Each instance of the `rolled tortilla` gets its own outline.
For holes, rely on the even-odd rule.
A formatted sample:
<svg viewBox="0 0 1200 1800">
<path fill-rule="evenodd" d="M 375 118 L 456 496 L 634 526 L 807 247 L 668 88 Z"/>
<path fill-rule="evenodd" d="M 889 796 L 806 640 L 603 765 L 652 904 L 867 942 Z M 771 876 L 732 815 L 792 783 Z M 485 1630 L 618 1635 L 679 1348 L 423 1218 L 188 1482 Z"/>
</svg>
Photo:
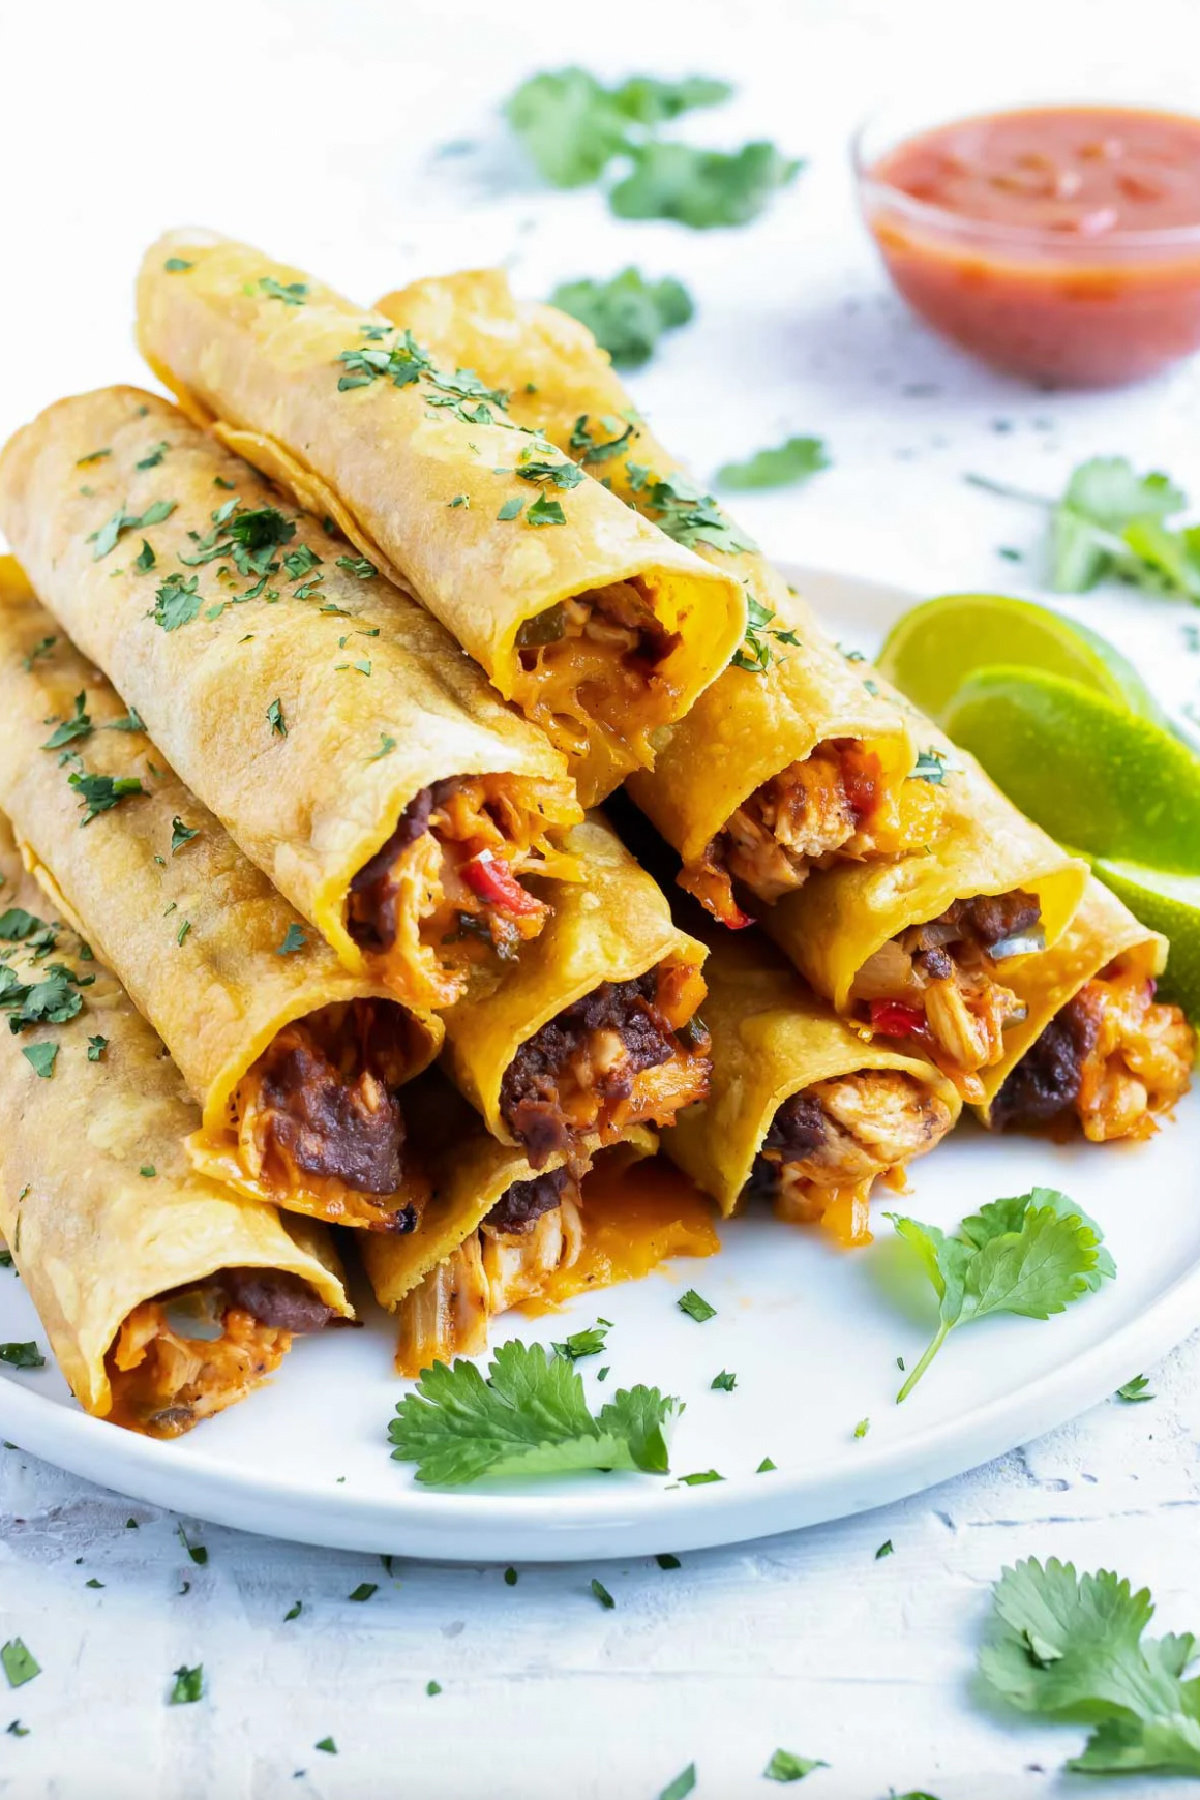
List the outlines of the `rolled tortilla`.
<svg viewBox="0 0 1200 1800">
<path fill-rule="evenodd" d="M 8 823 L 0 817 L 0 1003 L 14 1019 L 14 984 L 43 993 L 55 971 L 75 1016 L 11 1031 L 0 1021 L 0 1227 L 66 1380 L 85 1411 L 151 1435 L 172 1437 L 241 1398 L 277 1367 L 295 1332 L 353 1316 L 330 1235 L 323 1227 L 299 1216 L 287 1222 L 270 1205 L 244 1200 L 191 1166 L 184 1143 L 201 1121 L 178 1072 L 122 988 L 68 927 L 45 920 L 44 896 L 23 869 Z M 203 1325 L 194 1338 L 186 1329 L 189 1310 Z"/>
<path fill-rule="evenodd" d="M 510 392 L 510 415 L 542 433 L 632 507 L 744 585 L 752 601 L 751 630 L 737 660 L 658 741 L 655 767 L 632 775 L 628 790 L 684 860 L 683 883 L 726 923 L 738 917 L 729 881 L 751 865 L 761 871 L 760 898 L 770 899 L 775 883 L 800 884 L 808 867 L 827 855 L 850 858 L 890 856 L 930 840 L 937 828 L 938 795 L 903 783 L 917 756 L 909 716 L 878 686 L 860 660 L 849 659 L 825 637 L 810 610 L 714 500 L 694 487 L 683 465 L 656 440 L 589 330 L 553 307 L 517 301 L 502 270 L 486 270 L 421 281 L 380 301 L 378 309 L 445 359 L 461 361 Z M 799 813 L 798 831 L 786 824 Z"/>
<path fill-rule="evenodd" d="M 486 388 L 471 371 L 443 369 L 381 315 L 355 306 L 325 286 L 249 247 L 197 231 L 175 231 L 158 240 L 144 260 L 138 287 L 138 338 L 149 363 L 190 414 L 292 492 L 308 511 L 331 516 L 370 561 L 414 593 L 481 665 L 505 699 L 513 699 L 569 757 L 586 806 L 652 759 L 651 732 L 683 715 L 728 661 L 743 634 L 746 612 L 740 585 L 645 525 L 544 441 L 512 427 L 505 394 Z"/>
<path fill-rule="evenodd" d="M 1196 1053 L 1196 1035 L 1179 1007 L 1154 1000 L 1154 981 L 1166 968 L 1169 942 L 1159 933 L 1147 929 L 1103 883 L 1091 876 L 1077 914 L 1057 943 L 1042 956 L 1021 959 L 1011 981 L 1027 1012 L 1006 1036 L 1004 1060 L 986 1073 L 986 1101 L 979 1109 L 984 1122 L 998 1129 L 1075 1122 L 1092 1141 L 1145 1136 L 1154 1130 L 1154 1116 L 1170 1109 L 1188 1087 Z"/>
<path fill-rule="evenodd" d="M 704 1016 L 712 1036 L 713 1069 L 709 1099 L 686 1110 L 662 1136 L 662 1150 L 730 1215 L 759 1186 L 771 1194 L 778 1215 L 794 1221 L 820 1220 L 845 1243 L 869 1241 L 868 1201 L 876 1179 L 900 1185 L 909 1161 L 935 1147 L 958 1120 L 962 1104 L 954 1085 L 923 1058 L 903 1053 L 880 1038 L 870 1043 L 831 1011 L 758 933 L 706 933 L 711 949 L 705 968 L 708 991 Z M 794 1154 L 788 1155 L 786 1105 L 803 1096 L 802 1108 L 792 1107 Z"/>
<path fill-rule="evenodd" d="M 707 1035 L 693 1018 L 706 990 L 700 972 L 707 948 L 674 924 L 664 895 L 600 815 L 592 815 L 568 835 L 567 846 L 586 870 L 586 880 L 560 888 L 554 914 L 537 940 L 523 947 L 517 962 L 498 988 L 477 1002 L 465 1001 L 446 1014 L 446 1062 L 458 1086 L 482 1114 L 489 1131 L 504 1144 L 523 1143 L 535 1167 L 542 1168 L 551 1149 L 572 1148 L 595 1134 L 607 1144 L 636 1124 L 666 1124 L 707 1086 Z"/>
<path fill-rule="evenodd" d="M 443 1036 L 439 1021 L 410 1015 L 377 983 L 349 973 L 169 769 L 115 696 L 35 600 L 12 558 L 0 561 L 0 799 L 12 820 L 29 863 L 60 911 L 97 949 L 167 1046 L 204 1116 L 192 1149 L 198 1166 L 247 1195 L 338 1222 L 389 1230 L 411 1228 L 426 1191 L 423 1177 L 403 1151 L 403 1119 L 396 1089 L 435 1056 Z"/>
<path fill-rule="evenodd" d="M 39 594 L 83 652 L 105 672 L 193 793 L 221 818 L 241 848 L 356 973 L 377 979 L 409 1007 L 440 1008 L 498 974 L 519 943 L 537 933 L 546 913 L 516 879 L 526 873 L 574 875 L 559 847 L 563 831 L 581 816 L 564 761 L 535 728 L 515 716 L 437 622 L 311 519 L 295 513 L 257 474 L 159 397 L 116 387 L 60 401 L 15 435 L 0 457 L 0 523 Z"/>
<path fill-rule="evenodd" d="M 418 1231 L 406 1239 L 373 1237 L 363 1240 L 364 1261 L 377 1300 L 399 1318 L 397 1372 L 413 1377 L 434 1361 L 486 1351 L 490 1319 L 519 1305 L 548 1304 L 645 1274 L 672 1254 L 709 1255 L 719 1247 L 707 1203 L 687 1185 L 662 1180 L 662 1171 L 627 1179 L 632 1164 L 653 1156 L 657 1138 L 644 1127 L 633 1127 L 607 1150 L 588 1145 L 569 1168 L 565 1153 L 553 1153 L 540 1171 L 519 1151 L 497 1142 L 449 1085 L 432 1073 L 421 1078 L 420 1134 L 423 1154 L 432 1176 L 433 1194 Z"/>
</svg>

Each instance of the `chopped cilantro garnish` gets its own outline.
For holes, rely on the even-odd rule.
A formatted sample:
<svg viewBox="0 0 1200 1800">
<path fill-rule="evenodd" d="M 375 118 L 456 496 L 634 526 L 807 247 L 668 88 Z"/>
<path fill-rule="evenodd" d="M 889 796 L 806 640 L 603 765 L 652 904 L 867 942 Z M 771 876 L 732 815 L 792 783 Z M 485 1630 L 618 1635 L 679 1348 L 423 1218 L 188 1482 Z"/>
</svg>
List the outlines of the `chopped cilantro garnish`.
<svg viewBox="0 0 1200 1800">
<path fill-rule="evenodd" d="M 37 1369 L 45 1366 L 46 1359 L 39 1350 L 35 1342 L 9 1342 L 0 1344 L 0 1361 L 18 1369 Z"/>
<path fill-rule="evenodd" d="M 798 646 L 801 640 L 795 630 L 782 627 L 774 623 L 776 616 L 771 609 L 760 602 L 747 589 L 747 627 L 741 644 L 731 659 L 731 666 L 755 674 L 765 673 L 777 658 L 773 645 Z"/>
<path fill-rule="evenodd" d="M 894 1547 L 893 1542 L 890 1538 L 881 1543 L 875 1553 L 875 1560 L 880 1560 L 894 1554 Z"/>
<path fill-rule="evenodd" d="M 23 1047 L 23 1053 L 38 1077 L 48 1079 L 53 1077 L 59 1045 L 43 1042 Z"/>
<path fill-rule="evenodd" d="M 337 1746 L 332 1736 L 327 1736 L 315 1744 L 314 1748 L 329 1754 L 337 1754 Z"/>
<path fill-rule="evenodd" d="M 896 1395 L 900 1403 L 918 1383 L 953 1327 L 999 1312 L 1046 1320 L 1117 1273 L 1099 1227 L 1068 1195 L 1046 1188 L 1035 1188 L 1027 1194 L 984 1204 L 978 1213 L 963 1220 L 957 1235 L 947 1236 L 939 1229 L 892 1213 L 886 1215 L 917 1254 L 939 1300 L 939 1322 L 931 1343 Z"/>
<path fill-rule="evenodd" d="M 379 760 L 391 754 L 396 749 L 396 740 L 388 734 L 381 732 L 380 749 L 367 759 L 370 763 Z"/>
<path fill-rule="evenodd" d="M 632 172 L 609 192 L 609 205 L 617 216 L 629 219 L 671 218 L 694 229 L 744 225 L 759 216 L 775 192 L 792 181 L 803 166 L 802 160 L 785 158 L 772 142 L 754 141 L 731 153 L 695 148 L 686 144 L 651 141 L 634 150 Z"/>
<path fill-rule="evenodd" d="M 146 793 L 141 780 L 135 777 L 121 777 L 75 772 L 68 777 L 68 784 L 80 794 L 81 804 L 85 809 L 80 827 L 88 825 L 96 816 L 112 809 L 129 797 Z"/>
<path fill-rule="evenodd" d="M 756 1469 L 755 1473 L 775 1472 L 777 1468 L 772 1459 L 768 1457 L 764 1457 Z"/>
<path fill-rule="evenodd" d="M 463 493 L 459 493 L 450 500 L 448 504 L 450 509 L 470 509 L 471 502 L 469 494 Z"/>
<path fill-rule="evenodd" d="M 816 1769 L 829 1767 L 828 1763 L 818 1759 L 809 1759 L 783 1749 L 776 1749 L 763 1773 L 764 1778 L 783 1783 L 799 1781 Z"/>
<path fill-rule="evenodd" d="M 566 525 L 566 516 L 560 501 L 547 498 L 546 494 L 539 494 L 525 512 L 525 521 L 529 526 Z"/>
<path fill-rule="evenodd" d="M 734 555 L 754 550 L 753 542 L 737 532 L 715 499 L 705 494 L 679 472 L 669 478 L 657 478 L 648 468 L 631 462 L 626 464 L 626 471 L 638 510 L 648 513 L 667 535 L 690 549 L 702 544 Z"/>
<path fill-rule="evenodd" d="M 732 1392 L 737 1384 L 737 1374 L 726 1371 L 722 1371 L 714 1377 L 710 1385 L 711 1389 Z"/>
<path fill-rule="evenodd" d="M 520 479 L 533 484 L 556 487 L 561 490 L 570 490 L 586 479 L 583 471 L 572 461 L 554 462 L 544 459 L 529 459 L 512 471 Z"/>
<path fill-rule="evenodd" d="M 170 447 L 169 443 L 165 441 L 160 441 L 141 459 L 136 462 L 136 469 L 145 471 L 159 466 Z"/>
<path fill-rule="evenodd" d="M 496 518 L 500 521 L 509 521 L 519 517 L 525 504 L 519 496 L 507 500 L 501 505 Z"/>
<path fill-rule="evenodd" d="M 602 1353 L 606 1346 L 607 1330 L 611 1328 L 610 1321 L 598 1320 L 595 1326 L 582 1329 L 568 1337 L 565 1341 L 555 1343 L 551 1346 L 557 1354 L 574 1361 Z"/>
<path fill-rule="evenodd" d="M 648 282 L 635 267 L 630 267 L 605 282 L 583 279 L 560 285 L 551 296 L 551 304 L 570 314 L 591 330 L 601 348 L 607 351 L 616 367 L 636 368 L 650 359 L 663 332 L 687 324 L 695 314 L 691 296 L 681 282 L 671 277 Z"/>
<path fill-rule="evenodd" d="M 518 1573 L 516 1569 L 510 1566 L 505 1569 L 504 1574 L 504 1580 L 506 1585 L 511 1586 L 516 1586 L 518 1582 Z"/>
<path fill-rule="evenodd" d="M 281 559 L 283 569 L 290 580 L 299 581 L 324 560 L 314 552 L 305 544 L 300 544 L 296 548 L 285 553 Z"/>
<path fill-rule="evenodd" d="M 857 1422 L 853 1430 L 852 1435 L 854 1439 L 859 1440 L 865 1438 L 870 1429 L 870 1421 L 869 1417 L 864 1417 Z"/>
<path fill-rule="evenodd" d="M 1116 1397 L 1127 1403 L 1138 1403 L 1151 1401 L 1156 1397 L 1149 1390 L 1149 1379 L 1144 1375 L 1138 1375 L 1116 1389 Z"/>
<path fill-rule="evenodd" d="M 395 1459 L 417 1463 L 417 1480 L 454 1486 L 488 1474 L 507 1476 L 555 1474 L 586 1469 L 637 1468 L 649 1473 L 667 1473 L 668 1463 L 663 1427 L 677 1404 L 652 1388 L 622 1389 L 593 1417 L 586 1404 L 581 1378 L 570 1361 L 512 1340 L 496 1349 L 486 1380 L 474 1363 L 458 1358 L 450 1367 L 439 1361 L 423 1373 L 415 1391 L 399 1404 L 389 1430 Z"/>
<path fill-rule="evenodd" d="M 172 834 L 170 848 L 170 853 L 172 857 L 189 842 L 196 838 L 200 833 L 198 828 L 190 828 L 177 816 L 172 819 Z"/>
<path fill-rule="evenodd" d="M 88 453 L 76 460 L 76 467 L 82 467 L 111 456 L 112 452 L 110 447 L 104 447 Z"/>
<path fill-rule="evenodd" d="M 82 740 L 89 736 L 93 729 L 92 722 L 86 710 L 86 693 L 82 692 L 74 698 L 72 715 L 66 720 L 58 725 L 43 745 L 44 749 L 55 750 L 73 742 Z"/>
<path fill-rule="evenodd" d="M 349 556 L 341 556 L 336 559 L 336 566 L 360 580 L 369 580 L 375 577 L 377 573 L 376 567 L 365 558 L 353 558 Z"/>
<path fill-rule="evenodd" d="M 270 726 L 273 734 L 284 737 L 288 736 L 288 728 L 283 715 L 281 700 L 278 696 L 270 704 L 265 715 Z"/>
<path fill-rule="evenodd" d="M 165 260 L 163 266 L 165 271 L 175 273 L 188 271 L 196 265 L 192 262 L 173 256 Z"/>
<path fill-rule="evenodd" d="M 626 421 L 622 430 L 620 420 L 603 418 L 596 421 L 597 428 L 615 434 L 606 438 L 593 436 L 589 414 L 582 414 L 577 417 L 568 441 L 571 451 L 581 452 L 583 462 L 600 462 L 608 460 L 627 450 L 637 433 L 637 425 L 631 420 Z"/>
<path fill-rule="evenodd" d="M 181 1522 L 177 1526 L 177 1534 L 182 1546 L 193 1563 L 203 1567 L 208 1561 L 208 1552 L 205 1546 L 191 1544 Z"/>
<path fill-rule="evenodd" d="M 57 644 L 58 640 L 57 636 L 51 635 L 42 638 L 22 660 L 22 666 L 27 672 L 31 672 L 35 664 L 48 658 Z"/>
<path fill-rule="evenodd" d="M 947 772 L 957 772 L 945 753 L 931 747 L 920 752 L 916 763 L 910 773 L 909 778 L 923 780 L 933 785 L 943 786 Z"/>
<path fill-rule="evenodd" d="M 431 1679 L 427 1681 L 425 1690 L 427 1697 L 435 1697 L 443 1691 L 442 1686 L 438 1681 Z"/>
<path fill-rule="evenodd" d="M 111 552 L 122 535 L 129 530 L 146 529 L 169 518 L 176 508 L 176 503 L 172 501 L 160 501 L 154 503 L 141 515 L 128 514 L 121 508 L 95 533 L 87 540 L 94 543 L 93 560 L 100 560 Z"/>
<path fill-rule="evenodd" d="M 613 157 L 626 151 L 647 132 L 694 108 L 712 106 L 728 98 L 732 90 L 725 82 L 706 77 L 690 77 L 670 83 L 646 76 L 635 76 L 612 88 L 605 88 L 591 74 L 575 66 L 561 70 L 538 74 L 525 81 L 506 102 L 506 117 L 544 179 L 558 187 L 576 187 L 598 180 Z"/>
<path fill-rule="evenodd" d="M 303 949 L 306 943 L 306 935 L 302 927 L 297 923 L 293 921 L 288 927 L 283 939 L 277 948 L 276 955 L 285 956 L 293 954 Z"/>
<path fill-rule="evenodd" d="M 87 1057 L 88 1061 L 97 1062 L 101 1059 L 109 1046 L 109 1040 L 101 1035 L 89 1037 L 88 1042 Z"/>
<path fill-rule="evenodd" d="M 718 486 L 740 491 L 769 488 L 806 481 L 818 472 L 831 466 L 824 440 L 812 437 L 793 436 L 776 448 L 761 450 L 743 461 L 727 463 L 719 469 L 715 478 Z"/>
<path fill-rule="evenodd" d="M 157 1175 L 157 1170 L 154 1164 L 141 1165 L 139 1172 L 140 1176 L 145 1179 L 154 1179 Z"/>
<path fill-rule="evenodd" d="M 690 1764 L 659 1793 L 658 1800 L 686 1800 L 696 1787 L 696 1776 L 695 1763 Z"/>
<path fill-rule="evenodd" d="M 300 1616 L 302 1609 L 302 1602 L 298 1599 L 283 1617 L 283 1622 L 289 1622 Z"/>
<path fill-rule="evenodd" d="M 299 307 L 305 304 L 308 293 L 307 283 L 299 282 L 281 284 L 274 276 L 259 277 L 258 288 L 263 294 L 284 304 L 293 307 Z"/>
<path fill-rule="evenodd" d="M 1160 1771 L 1200 1777 L 1200 1729 L 1196 1677 L 1184 1678 L 1196 1655 L 1196 1639 L 1190 1632 L 1145 1639 L 1155 1609 L 1150 1593 L 1109 1571 L 1077 1575 L 1074 1566 L 1051 1557 L 1044 1566 L 1033 1558 L 1004 1570 L 993 1592 L 993 1617 L 979 1663 L 981 1680 L 993 1696 L 1026 1713 L 1086 1724 L 1091 1731 L 1082 1753 L 1067 1762 L 1069 1771 L 1095 1775 Z"/>
<path fill-rule="evenodd" d="M 658 1553 L 655 1558 L 659 1567 L 664 1570 L 673 1570 L 682 1567 L 679 1557 L 670 1553 Z"/>
<path fill-rule="evenodd" d="M 203 1696 L 203 1664 L 190 1668 L 182 1666 L 175 1671 L 174 1683 L 169 1696 L 169 1704 L 185 1704 L 198 1702 Z"/>
<path fill-rule="evenodd" d="M 177 946 L 181 947 L 192 929 L 192 925 L 190 919 L 185 919 L 180 926 L 176 936 L 176 940 Z"/>
<path fill-rule="evenodd" d="M 351 1601 L 364 1602 L 370 1599 L 378 1590 L 378 1584 L 374 1583 L 362 1582 L 347 1596 Z"/>
<path fill-rule="evenodd" d="M 14 1033 L 43 1024 L 65 1023 L 79 1014 L 84 1004 L 77 987 L 83 985 L 64 964 L 49 964 L 44 980 L 34 983 L 23 983 L 9 965 L 0 963 L 0 1011 L 8 1013 L 10 1030 Z"/>
<path fill-rule="evenodd" d="M 155 568 L 156 560 L 155 552 L 147 539 L 143 539 L 141 549 L 134 561 L 133 567 L 142 574 Z"/>
<path fill-rule="evenodd" d="M 14 1638 L 5 1643 L 0 1649 L 0 1666 L 2 1666 L 10 1688 L 17 1688 L 32 1680 L 41 1672 L 39 1664 L 20 1638 Z"/>
<path fill-rule="evenodd" d="M 693 1289 L 689 1289 L 677 1302 L 678 1309 L 697 1322 L 705 1322 L 716 1316 L 717 1309 L 705 1300 Z"/>
<path fill-rule="evenodd" d="M 591 1591 L 604 1610 L 613 1610 L 616 1605 L 611 1595 L 601 1582 L 596 1578 L 592 1578 L 590 1585 Z"/>
<path fill-rule="evenodd" d="M 19 1719 L 13 1719 L 5 1728 L 7 1734 L 17 1738 L 21 1738 L 30 1735 L 30 1728 L 24 1726 Z"/>
<path fill-rule="evenodd" d="M 37 952 L 53 949 L 56 943 L 56 929 L 23 908 L 9 908 L 0 915 L 0 940 L 25 942 Z"/>
<path fill-rule="evenodd" d="M 722 1481 L 724 1478 L 718 1471 L 710 1469 L 681 1476 L 680 1480 L 684 1485 L 691 1486 L 704 1485 Z"/>
<path fill-rule="evenodd" d="M 187 579 L 177 571 L 167 576 L 157 589 L 152 617 L 163 630 L 171 632 L 195 620 L 200 613 L 205 600 L 198 590 L 198 577 L 194 575 Z"/>
</svg>

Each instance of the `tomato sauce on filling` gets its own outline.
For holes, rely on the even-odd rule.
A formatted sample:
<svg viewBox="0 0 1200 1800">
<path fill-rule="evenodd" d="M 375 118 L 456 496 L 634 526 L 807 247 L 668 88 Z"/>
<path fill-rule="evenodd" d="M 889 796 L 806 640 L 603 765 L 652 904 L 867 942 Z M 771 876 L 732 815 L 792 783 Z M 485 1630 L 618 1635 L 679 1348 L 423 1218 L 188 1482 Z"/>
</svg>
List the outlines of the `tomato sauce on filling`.
<svg viewBox="0 0 1200 1800">
<path fill-rule="evenodd" d="M 1059 107 L 1013 111 L 955 121 L 905 140 L 881 156 L 866 173 L 867 218 L 895 284 L 914 309 L 942 333 L 994 364 L 1027 376 L 1072 385 L 1112 385 L 1146 376 L 1200 347 L 1200 118 L 1117 107 Z"/>
</svg>

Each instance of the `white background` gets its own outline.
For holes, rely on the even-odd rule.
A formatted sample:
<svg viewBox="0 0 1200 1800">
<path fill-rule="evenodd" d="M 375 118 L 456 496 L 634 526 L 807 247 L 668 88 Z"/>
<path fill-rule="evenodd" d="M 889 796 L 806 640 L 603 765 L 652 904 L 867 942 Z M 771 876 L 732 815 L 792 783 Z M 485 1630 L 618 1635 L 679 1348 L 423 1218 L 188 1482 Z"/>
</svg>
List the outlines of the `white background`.
<svg viewBox="0 0 1200 1800">
<path fill-rule="evenodd" d="M 778 554 L 935 590 L 1036 580 L 1039 517 L 965 486 L 968 469 L 1052 494 L 1082 455 L 1122 451 L 1200 491 L 1200 384 L 1196 368 L 1118 397 L 1041 394 L 979 371 L 926 336 L 887 291 L 854 214 L 845 153 L 850 128 L 877 101 L 927 84 L 939 96 L 1033 97 L 1098 90 L 1164 95 L 1194 106 L 1200 14 L 1193 0 L 1044 0 L 985 7 L 962 0 L 610 0 L 600 8 L 451 0 L 220 0 L 204 5 L 0 3 L 0 435 L 64 392 L 142 376 L 131 340 L 131 284 L 143 246 L 170 223 L 207 223 L 311 268 L 363 302 L 417 274 L 500 260 L 531 296 L 574 274 L 607 275 L 629 262 L 688 281 L 699 318 L 669 341 L 635 390 L 665 441 L 686 447 L 699 473 L 794 431 L 826 436 L 836 465 L 804 490 L 748 500 L 739 513 Z M 1029 1553 L 1115 1567 L 1154 1588 L 1163 1628 L 1199 1627 L 1196 1343 L 1155 1372 L 1152 1405 L 1104 1407 L 1054 1436 L 919 1499 L 840 1525 L 687 1559 L 678 1572 L 648 1564 L 526 1569 L 512 1588 L 498 1569 L 379 1564 L 187 1524 L 209 1562 L 191 1564 L 169 1517 L 91 1489 L 7 1448 L 0 1455 L 0 1637 L 22 1634 L 45 1672 L 7 1701 L 32 1734 L 0 1738 L 0 1796 L 479 1797 L 483 1800 L 650 1800 L 693 1759 L 699 1797 L 762 1794 L 760 1772 L 777 1744 L 829 1761 L 804 1794 L 871 1800 L 918 1786 L 946 1800 L 1088 1792 L 1088 1784 L 1052 1774 L 1083 1736 L 997 1717 L 971 1697 L 970 1675 L 989 1588 L 1004 1562 Z M 740 86 L 732 106 L 686 123 L 687 134 L 718 146 L 769 135 L 810 165 L 760 226 L 728 234 L 614 222 L 596 194 L 539 191 L 510 148 L 494 109 L 525 73 L 575 60 L 603 73 L 722 74 Z M 1177 649 L 1171 698 L 1186 703 L 1200 688 L 1177 609 L 1147 607 L 1123 625 L 1103 599 L 1074 604 L 1133 649 Z M 167 1708 L 171 1670 L 203 1660 L 210 1692 L 198 1707 Z M 617 1603 L 603 1612 L 588 1588 L 596 1572 Z M 365 1606 L 345 1600 L 361 1580 L 382 1584 Z M 780 1407 L 794 1405 L 795 1372 L 780 1370 Z M 1002 543 L 1028 551 L 1024 571 L 996 556 Z M 337 1757 L 312 1748 L 331 1732 Z"/>
</svg>

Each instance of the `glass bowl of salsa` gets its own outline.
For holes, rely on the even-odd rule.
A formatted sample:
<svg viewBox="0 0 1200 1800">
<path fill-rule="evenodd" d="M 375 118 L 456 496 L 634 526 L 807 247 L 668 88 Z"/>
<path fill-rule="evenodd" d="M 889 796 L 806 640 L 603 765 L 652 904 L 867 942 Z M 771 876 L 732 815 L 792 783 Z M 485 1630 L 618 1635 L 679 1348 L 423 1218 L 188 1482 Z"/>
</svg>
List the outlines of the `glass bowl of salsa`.
<svg viewBox="0 0 1200 1800">
<path fill-rule="evenodd" d="M 852 151 L 862 213 L 896 288 L 933 329 L 994 366 L 1047 385 L 1111 387 L 1148 377 L 1200 349 L 1200 117 L 1147 106 L 1071 102 L 974 111 L 931 124 L 912 111 L 879 112 L 857 132 Z"/>
</svg>

